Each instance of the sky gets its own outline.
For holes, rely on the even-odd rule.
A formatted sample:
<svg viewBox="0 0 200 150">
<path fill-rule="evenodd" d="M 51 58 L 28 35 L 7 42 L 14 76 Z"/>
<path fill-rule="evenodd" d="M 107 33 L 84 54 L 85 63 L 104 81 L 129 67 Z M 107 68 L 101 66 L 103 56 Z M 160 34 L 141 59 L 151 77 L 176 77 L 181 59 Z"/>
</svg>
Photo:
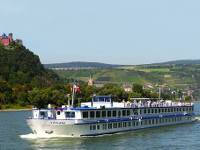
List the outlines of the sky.
<svg viewBox="0 0 200 150">
<path fill-rule="evenodd" d="M 200 59 L 200 0 L 0 0 L 0 33 L 13 33 L 15 38 L 22 39 L 25 46 L 39 56 L 42 63 L 56 63 L 76 61 L 87 61 L 108 63 L 115 64 L 143 64 L 161 62 L 182 59 Z"/>
</svg>

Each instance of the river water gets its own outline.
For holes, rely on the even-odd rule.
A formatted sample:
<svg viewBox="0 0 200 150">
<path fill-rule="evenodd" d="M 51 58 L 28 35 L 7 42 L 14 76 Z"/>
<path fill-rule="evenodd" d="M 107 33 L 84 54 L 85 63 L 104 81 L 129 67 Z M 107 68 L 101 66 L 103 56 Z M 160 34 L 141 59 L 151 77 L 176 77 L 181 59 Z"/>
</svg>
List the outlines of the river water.
<svg viewBox="0 0 200 150">
<path fill-rule="evenodd" d="M 188 124 L 170 126 L 157 128 L 147 129 L 140 130 L 121 134 L 108 135 L 99 137 L 77 138 L 59 138 L 39 139 L 28 136 L 31 131 L 26 124 L 25 120 L 32 113 L 29 111 L 22 111 L 20 112 L 0 112 L 0 150 L 55 150 L 53 149 L 60 150 L 74 149 L 79 150 L 97 150 L 99 149 L 112 150 L 110 149 L 125 150 L 133 149 L 138 150 L 149 150 L 153 149 L 164 150 L 183 150 L 181 149 L 190 150 L 200 150 L 200 121 Z M 200 104 L 195 104 L 195 111 L 200 114 Z M 21 138 L 21 136 L 26 136 L 27 134 L 27 138 Z"/>
</svg>

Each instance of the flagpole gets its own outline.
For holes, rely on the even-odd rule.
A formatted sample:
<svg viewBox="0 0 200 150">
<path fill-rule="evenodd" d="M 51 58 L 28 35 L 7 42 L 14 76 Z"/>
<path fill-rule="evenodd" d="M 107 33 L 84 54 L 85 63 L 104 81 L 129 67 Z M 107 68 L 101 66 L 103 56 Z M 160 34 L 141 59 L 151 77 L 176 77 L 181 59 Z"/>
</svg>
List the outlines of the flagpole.
<svg viewBox="0 0 200 150">
<path fill-rule="evenodd" d="M 73 82 L 72 95 L 72 105 L 71 103 L 72 107 L 74 107 L 74 101 L 75 91 L 74 87 L 75 85 Z"/>
<path fill-rule="evenodd" d="M 68 101 L 68 105 L 70 108 L 70 94 L 67 94 Z"/>
</svg>

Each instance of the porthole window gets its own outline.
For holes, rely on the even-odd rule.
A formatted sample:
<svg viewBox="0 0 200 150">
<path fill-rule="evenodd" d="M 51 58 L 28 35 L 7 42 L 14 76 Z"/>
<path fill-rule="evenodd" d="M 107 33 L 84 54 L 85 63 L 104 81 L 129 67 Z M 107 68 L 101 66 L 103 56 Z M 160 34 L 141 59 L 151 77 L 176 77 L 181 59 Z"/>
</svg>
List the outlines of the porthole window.
<svg viewBox="0 0 200 150">
<path fill-rule="evenodd" d="M 60 111 L 57 111 L 57 115 L 60 115 Z"/>
</svg>

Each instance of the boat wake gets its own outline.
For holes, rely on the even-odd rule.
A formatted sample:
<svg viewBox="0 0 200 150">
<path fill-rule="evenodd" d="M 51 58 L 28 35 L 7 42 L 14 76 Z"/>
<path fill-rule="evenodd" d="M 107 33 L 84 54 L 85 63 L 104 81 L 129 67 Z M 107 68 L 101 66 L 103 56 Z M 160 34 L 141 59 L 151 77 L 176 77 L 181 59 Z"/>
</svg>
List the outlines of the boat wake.
<svg viewBox="0 0 200 150">
<path fill-rule="evenodd" d="M 31 133 L 29 134 L 21 135 L 19 136 L 23 139 L 35 139 L 42 138 L 46 139 L 51 138 L 64 138 L 69 137 L 71 136 L 61 135 L 52 135 L 54 134 L 50 135 L 45 135 L 47 134 L 41 135 Z"/>
<path fill-rule="evenodd" d="M 198 121 L 200 121 L 200 116 L 196 116 L 195 119 Z"/>
<path fill-rule="evenodd" d="M 31 139 L 29 140 L 34 139 L 43 139 L 58 138 L 80 138 L 80 137 L 69 136 L 65 135 L 54 135 L 56 134 L 46 135 L 48 134 L 41 135 L 30 133 L 29 134 L 21 135 L 20 134 L 20 138 L 25 139 Z M 114 134 L 103 134 L 105 135 L 91 136 L 82 136 L 81 138 L 89 138 L 100 137 L 111 136 Z M 124 134 L 122 133 L 114 133 L 117 134 Z"/>
</svg>

